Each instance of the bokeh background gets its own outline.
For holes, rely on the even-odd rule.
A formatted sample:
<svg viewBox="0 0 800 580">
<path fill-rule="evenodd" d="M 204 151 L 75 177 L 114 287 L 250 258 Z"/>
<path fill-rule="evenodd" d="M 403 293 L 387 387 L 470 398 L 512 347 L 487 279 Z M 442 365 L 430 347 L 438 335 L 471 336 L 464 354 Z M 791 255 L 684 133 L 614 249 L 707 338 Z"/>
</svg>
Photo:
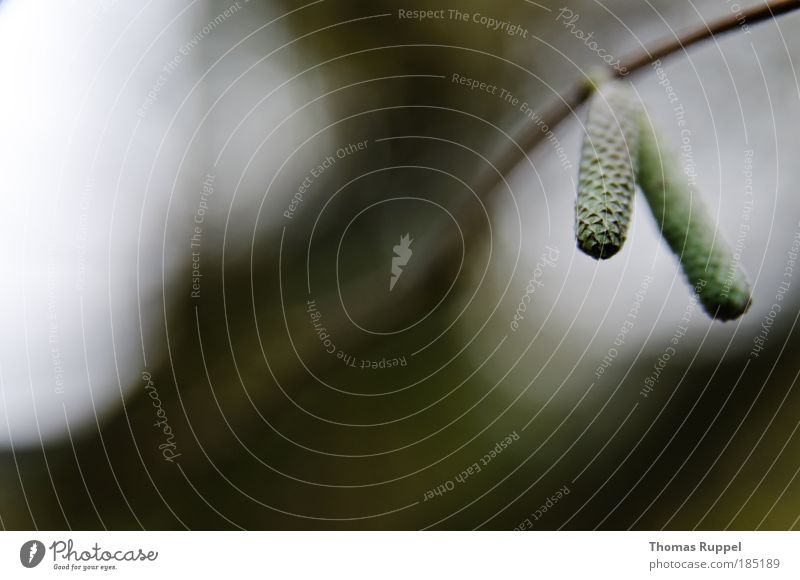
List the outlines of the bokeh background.
<svg viewBox="0 0 800 580">
<path fill-rule="evenodd" d="M 541 116 L 566 93 L 605 66 L 600 55 L 622 58 L 755 3 L 712 0 L 459 2 L 465 21 L 437 2 L 319 1 L 32 2 L 0 1 L 0 109 L 2 309 L 0 336 L 0 524 L 7 529 L 693 529 L 790 529 L 800 522 L 798 350 L 800 203 L 798 196 L 800 13 L 740 29 L 689 48 L 626 78 L 679 154 L 753 283 L 753 307 L 741 320 L 722 324 L 702 313 L 640 196 L 628 242 L 614 259 L 599 264 L 575 250 L 573 207 L 584 108 L 551 128 Z M 408 233 L 413 253 L 389 290 L 394 248 Z M 514 140 L 539 132 L 545 137 L 534 149 L 522 152 Z M 409 10 L 444 10 L 442 18 L 405 18 Z M 514 170 L 496 171 L 510 153 L 520 159 Z"/>
</svg>

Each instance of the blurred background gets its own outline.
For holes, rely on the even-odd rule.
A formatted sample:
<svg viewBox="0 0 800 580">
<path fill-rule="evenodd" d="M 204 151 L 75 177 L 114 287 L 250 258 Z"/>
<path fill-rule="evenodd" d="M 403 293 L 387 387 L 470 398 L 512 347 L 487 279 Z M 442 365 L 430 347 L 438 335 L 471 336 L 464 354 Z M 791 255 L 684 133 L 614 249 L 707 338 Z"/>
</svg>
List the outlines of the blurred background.
<svg viewBox="0 0 800 580">
<path fill-rule="evenodd" d="M 43 2 L 3 0 L 0 4 L 0 110 L 2 309 L 0 340 L 0 524 L 6 529 L 692 529 L 789 529 L 800 520 L 798 350 L 800 207 L 798 196 L 800 14 L 791 14 L 698 44 L 626 77 L 676 150 L 753 283 L 753 307 L 739 322 L 715 323 L 700 309 L 640 195 L 628 243 L 614 259 L 599 264 L 576 250 L 573 238 L 574 193 L 584 107 L 550 128 L 545 114 L 566 93 L 609 64 L 754 2 L 694 1 L 460 2 L 458 10 L 432 2 L 240 0 Z M 520 151 L 517 138 L 542 133 L 536 148 Z M 497 171 L 512 152 L 517 168 Z"/>
</svg>

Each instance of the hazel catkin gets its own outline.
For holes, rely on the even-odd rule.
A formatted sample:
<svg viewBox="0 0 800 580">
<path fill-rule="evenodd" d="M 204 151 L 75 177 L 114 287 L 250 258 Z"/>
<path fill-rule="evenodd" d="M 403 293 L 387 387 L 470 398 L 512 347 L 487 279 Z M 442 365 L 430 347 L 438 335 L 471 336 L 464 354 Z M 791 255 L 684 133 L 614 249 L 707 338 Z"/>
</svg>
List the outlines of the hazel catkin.
<svg viewBox="0 0 800 580">
<path fill-rule="evenodd" d="M 578 247 L 587 254 L 597 259 L 607 259 L 619 252 L 625 240 L 631 217 L 635 188 L 635 179 L 638 163 L 638 121 L 640 105 L 632 91 L 627 85 L 618 83 L 604 86 L 593 94 L 589 107 L 579 169 L 576 209 L 576 235 Z"/>
<path fill-rule="evenodd" d="M 751 290 L 747 278 L 699 196 L 694 190 L 672 153 L 659 146 L 661 141 L 643 113 L 639 118 L 639 164 L 637 180 L 646 198 L 663 236 L 680 261 L 683 270 L 690 284 L 695 290 L 703 307 L 709 315 L 723 321 L 737 319 L 746 312 L 751 302 Z"/>
</svg>

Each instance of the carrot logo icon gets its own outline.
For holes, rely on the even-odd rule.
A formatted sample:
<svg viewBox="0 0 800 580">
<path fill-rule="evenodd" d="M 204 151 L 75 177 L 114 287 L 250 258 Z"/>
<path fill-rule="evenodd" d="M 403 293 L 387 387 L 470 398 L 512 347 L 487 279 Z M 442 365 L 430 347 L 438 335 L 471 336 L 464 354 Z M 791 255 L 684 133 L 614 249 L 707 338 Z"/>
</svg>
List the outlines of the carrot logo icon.
<svg viewBox="0 0 800 580">
<path fill-rule="evenodd" d="M 391 275 L 389 285 L 389 291 L 391 292 L 403 271 L 403 267 L 407 265 L 413 253 L 410 247 L 413 241 L 408 233 L 400 238 L 400 244 L 393 246 L 394 255 L 392 259 Z"/>
<path fill-rule="evenodd" d="M 32 568 L 41 563 L 45 555 L 45 547 L 43 543 L 37 540 L 30 540 L 23 544 L 20 550 L 20 560 L 22 565 L 27 568 Z"/>
</svg>

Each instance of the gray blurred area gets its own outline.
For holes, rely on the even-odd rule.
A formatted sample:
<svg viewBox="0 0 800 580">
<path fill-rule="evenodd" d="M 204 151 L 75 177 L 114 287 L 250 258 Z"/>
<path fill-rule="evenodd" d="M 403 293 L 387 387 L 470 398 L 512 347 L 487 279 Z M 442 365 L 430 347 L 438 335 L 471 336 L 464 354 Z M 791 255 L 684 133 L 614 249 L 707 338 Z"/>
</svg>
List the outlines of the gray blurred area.
<svg viewBox="0 0 800 580">
<path fill-rule="evenodd" d="M 2 197 L 5 280 L 0 358 L 0 521 L 5 529 L 662 529 L 790 529 L 800 520 L 797 373 L 800 222 L 798 148 L 800 15 L 792 14 L 710 40 L 626 77 L 684 162 L 754 286 L 752 309 L 738 322 L 715 323 L 701 311 L 640 195 L 628 241 L 614 259 L 597 263 L 575 249 L 573 207 L 584 109 L 552 128 L 536 115 L 604 65 L 600 55 L 624 56 L 734 10 L 730 2 L 460 2 L 459 8 L 429 3 L 319 1 L 75 2 L 37 9 L 20 0 L 0 2 L 0 67 L 12 81 L 2 103 L 0 153 L 7 165 Z M 515 147 L 510 138 L 530 130 L 547 135 L 510 173 L 498 175 L 491 165 Z M 421 21 L 412 11 L 440 11 Z"/>
</svg>

